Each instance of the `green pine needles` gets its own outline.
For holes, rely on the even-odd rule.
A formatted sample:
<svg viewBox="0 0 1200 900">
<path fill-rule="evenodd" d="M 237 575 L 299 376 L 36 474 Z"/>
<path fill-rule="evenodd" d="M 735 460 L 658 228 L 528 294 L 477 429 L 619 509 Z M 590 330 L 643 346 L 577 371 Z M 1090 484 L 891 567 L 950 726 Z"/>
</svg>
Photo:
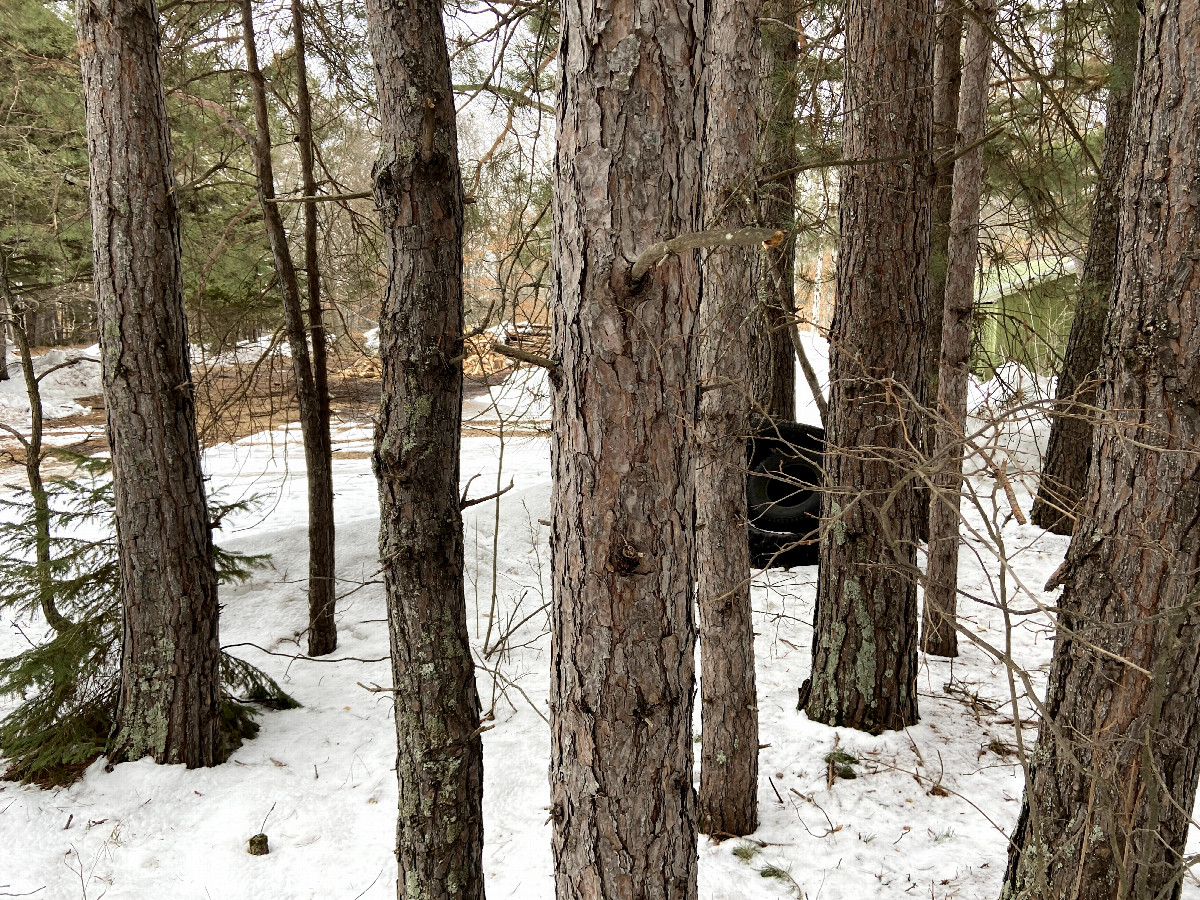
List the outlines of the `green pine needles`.
<svg viewBox="0 0 1200 900">
<path fill-rule="evenodd" d="M 108 460 L 71 456 L 77 467 L 75 477 L 56 480 L 48 484 L 48 510 L 40 511 L 29 493 L 0 499 L 0 605 L 19 620 L 36 612 L 57 611 L 58 625 L 44 641 L 27 635 L 28 650 L 0 660 L 0 695 L 21 698 L 19 703 L 0 723 L 0 750 L 8 764 L 4 778 L 47 785 L 72 783 L 104 750 L 113 727 L 118 693 L 122 626 L 118 564 L 113 529 L 114 502 Z M 253 703 L 288 709 L 300 705 L 269 676 L 251 664 L 222 652 L 224 756 L 258 732 Z M 215 549 L 215 562 L 221 583 L 239 583 L 266 564 L 268 558 Z M 39 563 L 31 549 L 37 545 L 40 523 L 43 533 L 49 518 L 50 559 Z M 247 502 L 211 506 L 211 521 L 247 507 Z"/>
</svg>

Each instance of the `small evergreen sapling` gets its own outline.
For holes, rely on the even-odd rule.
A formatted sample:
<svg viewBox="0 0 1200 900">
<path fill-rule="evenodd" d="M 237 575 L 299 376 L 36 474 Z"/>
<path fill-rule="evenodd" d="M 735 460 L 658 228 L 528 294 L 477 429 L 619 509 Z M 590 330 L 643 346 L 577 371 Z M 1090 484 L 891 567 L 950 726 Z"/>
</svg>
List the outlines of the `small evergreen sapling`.
<svg viewBox="0 0 1200 900">
<path fill-rule="evenodd" d="M 52 551 L 48 563 L 30 558 L 38 524 L 34 504 L 28 492 L 0 500 L 0 605 L 18 620 L 43 609 L 43 592 L 47 581 L 64 622 L 40 641 L 27 635 L 29 649 L 0 661 L 0 696 L 19 697 L 21 702 L 0 722 L 0 750 L 9 766 L 2 777 L 46 785 L 70 783 L 104 751 L 114 722 L 118 692 L 122 627 L 119 575 L 113 528 L 113 495 L 108 460 L 72 457 L 77 466 L 75 477 L 55 480 L 48 486 Z M 222 710 L 227 755 L 258 731 L 251 702 L 289 709 L 299 705 L 273 679 L 251 664 L 221 652 L 221 674 L 225 695 Z M 268 558 L 218 549 L 214 555 L 221 583 L 238 583 L 265 564 Z M 244 502 L 211 506 L 210 519 L 217 523 L 228 513 L 247 508 Z"/>
</svg>

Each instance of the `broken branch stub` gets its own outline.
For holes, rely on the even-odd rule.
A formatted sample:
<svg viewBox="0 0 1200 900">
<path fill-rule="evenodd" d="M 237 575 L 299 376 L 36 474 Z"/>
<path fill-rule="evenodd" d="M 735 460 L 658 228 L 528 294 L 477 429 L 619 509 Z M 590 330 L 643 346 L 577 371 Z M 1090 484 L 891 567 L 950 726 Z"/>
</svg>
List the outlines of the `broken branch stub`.
<svg viewBox="0 0 1200 900">
<path fill-rule="evenodd" d="M 716 249 L 724 247 L 746 247 L 758 244 L 768 247 L 777 246 L 785 237 L 785 231 L 769 228 L 748 227 L 737 229 L 715 229 L 684 234 L 671 239 L 653 244 L 638 256 L 631 270 L 631 279 L 635 284 L 641 281 L 650 269 L 671 256 L 697 249 Z"/>
</svg>

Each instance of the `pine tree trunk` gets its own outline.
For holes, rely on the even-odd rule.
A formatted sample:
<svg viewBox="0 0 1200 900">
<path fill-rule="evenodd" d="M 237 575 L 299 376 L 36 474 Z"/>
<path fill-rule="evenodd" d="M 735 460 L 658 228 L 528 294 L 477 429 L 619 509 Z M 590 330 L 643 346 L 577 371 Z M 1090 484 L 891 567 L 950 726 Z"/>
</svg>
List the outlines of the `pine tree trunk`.
<svg viewBox="0 0 1200 900">
<path fill-rule="evenodd" d="M 252 147 L 259 197 L 282 298 L 285 324 L 294 375 L 307 473 L 309 525 L 309 607 L 308 654 L 316 657 L 336 650 L 334 545 L 332 471 L 327 388 L 322 401 L 309 344 L 297 275 L 275 194 L 270 127 L 265 83 L 258 60 L 251 0 L 240 0 L 248 78 L 254 107 L 256 138 Z M 315 211 L 312 226 L 313 255 L 310 273 L 310 314 L 315 297 L 319 317 L 319 275 L 315 271 Z M 324 362 L 324 332 L 321 328 L 319 348 L 313 350 Z M 308 323 L 315 328 L 319 322 Z"/>
<path fill-rule="evenodd" d="M 831 344 L 831 396 L 823 516 L 829 525 L 822 537 L 811 690 L 806 709 L 812 720 L 870 731 L 900 728 L 916 721 L 917 606 L 914 573 L 919 508 L 904 449 L 918 441 L 919 420 L 908 398 L 920 384 L 932 190 L 930 144 L 934 11 L 932 0 L 900 4 L 879 0 L 851 0 L 847 7 L 843 156 L 849 159 L 902 159 L 844 168 L 841 175 L 837 297 Z"/>
<path fill-rule="evenodd" d="M 399 817 L 397 898 L 483 898 L 482 748 L 477 690 L 466 622 L 462 523 L 459 496 L 463 331 L 462 193 L 453 92 L 440 3 L 367 2 L 368 40 L 374 63 L 381 122 L 381 152 L 373 171 L 375 201 L 381 212 L 388 277 L 380 321 L 382 398 L 375 436 L 374 465 L 379 484 L 381 517 L 380 548 L 389 621 L 398 751 Z"/>
<path fill-rule="evenodd" d="M 0 267 L 0 381 L 9 380 L 8 357 L 8 337 L 10 326 L 10 317 L 12 313 L 7 278 L 7 260 Z"/>
<path fill-rule="evenodd" d="M 607 0 L 567 0 L 563 5 L 554 240 L 557 295 L 554 311 L 554 351 L 562 363 L 554 396 L 553 598 L 551 780 L 557 896 L 561 900 L 661 900 L 696 897 L 696 819 L 691 731 L 694 681 L 693 448 L 689 429 L 696 412 L 695 334 L 699 272 L 693 253 L 669 258 L 632 285 L 629 268 L 640 252 L 658 241 L 698 230 L 701 191 L 703 7 L 683 0 L 636 0 L 622 6 Z"/>
<path fill-rule="evenodd" d="M 922 365 L 924 376 L 920 384 L 920 397 L 923 408 L 936 407 L 941 351 L 954 166 L 954 162 L 943 162 L 935 168 L 927 314 L 922 349 Z M 962 72 L 962 44 L 964 16 L 961 0 L 938 0 L 938 11 L 934 71 L 933 110 L 933 144 L 935 161 L 951 155 L 956 145 Z M 926 418 L 921 447 L 927 456 L 932 455 L 936 442 L 936 414 Z M 919 484 L 918 493 L 924 524 L 928 525 L 930 492 L 926 484 Z M 928 531 L 923 529 L 921 537 L 928 539 Z"/>
<path fill-rule="evenodd" d="M 304 203 L 304 251 L 306 278 L 308 330 L 311 340 L 311 358 L 315 408 L 313 419 L 315 453 L 311 459 L 306 455 L 309 497 L 309 567 L 310 603 L 309 654 L 315 656 L 327 654 L 336 649 L 337 639 L 334 617 L 336 598 L 336 563 L 331 434 L 331 405 L 328 382 L 327 335 L 323 320 L 319 258 L 317 204 L 316 200 Z M 300 0 L 292 0 L 293 30 L 297 69 L 297 135 L 304 197 L 316 197 L 311 101 L 308 87 L 303 7 Z"/>
<path fill-rule="evenodd" d="M 754 251 L 733 249 L 711 252 L 702 271 L 699 348 L 700 394 L 696 450 L 696 526 L 697 592 L 700 615 L 702 732 L 699 825 L 702 832 L 720 836 L 749 834 L 757 827 L 758 733 L 745 474 L 750 402 L 749 336 L 747 322 L 755 306 Z M 758 34 L 762 0 L 716 0 L 710 5 L 704 60 L 707 119 L 705 138 L 703 202 L 706 228 L 739 228 L 754 225 L 755 211 L 748 206 L 757 146 Z M 772 337 L 787 338 L 787 330 Z"/>
<path fill-rule="evenodd" d="M 78 34 L 86 107 L 94 271 L 100 328 L 103 385 L 112 462 L 124 625 L 117 722 L 109 753 L 113 761 L 152 756 L 157 762 L 204 766 L 217 763 L 220 695 L 217 584 L 196 429 L 183 302 L 179 214 L 170 158 L 168 122 L 161 78 L 158 17 L 153 0 L 81 0 L 78 6 Z"/>
<path fill-rule="evenodd" d="M 759 221 L 766 226 L 786 229 L 786 237 L 779 246 L 763 250 L 756 281 L 758 302 L 748 323 L 751 329 L 749 361 L 756 411 L 774 418 L 793 420 L 796 415 L 795 367 L 796 360 L 790 334 L 795 325 L 795 279 L 794 266 L 796 235 L 794 228 L 797 154 L 795 128 L 798 50 L 795 30 L 786 26 L 795 20 L 795 0 L 765 0 L 761 5 L 758 111 L 762 123 L 760 180 L 757 188 Z"/>
<path fill-rule="evenodd" d="M 1104 145 L 1087 248 L 1074 317 L 1056 393 L 1056 404 L 1040 482 L 1030 518 L 1034 524 L 1061 535 L 1069 535 L 1075 523 L 1075 509 L 1082 495 L 1090 461 L 1099 361 L 1115 276 L 1121 180 L 1123 176 L 1136 63 L 1139 17 L 1134 0 L 1114 0 L 1109 38 L 1114 61 L 1109 76 Z"/>
<path fill-rule="evenodd" d="M 937 399 L 937 425 L 934 444 L 935 490 L 930 505 L 928 553 L 921 648 L 926 653 L 946 657 L 957 656 L 956 608 L 958 577 L 961 490 L 974 302 L 975 275 L 977 271 L 979 219 L 983 179 L 983 145 L 965 152 L 955 165 L 945 275 L 943 329 Z M 994 20 L 993 0 L 974 0 L 975 13 L 967 24 L 966 58 L 962 81 L 956 152 L 980 143 L 986 131 L 992 27 Z"/>
<path fill-rule="evenodd" d="M 1200 170 L 1195 137 L 1200 127 L 1200 81 L 1195 76 L 1200 39 L 1200 4 L 1195 0 L 1167 0 L 1147 5 L 1141 39 L 1141 71 L 1134 94 L 1120 218 L 1115 299 L 1105 332 L 1098 400 L 1102 415 L 1095 430 L 1089 476 L 1064 571 L 1056 643 L 1043 719 L 1022 812 L 1014 835 L 1003 896 L 1046 899 L 1177 898 L 1186 864 L 1183 854 L 1196 793 L 1200 744 L 1200 374 L 1200 301 L 1200 214 L 1194 197 Z"/>
</svg>

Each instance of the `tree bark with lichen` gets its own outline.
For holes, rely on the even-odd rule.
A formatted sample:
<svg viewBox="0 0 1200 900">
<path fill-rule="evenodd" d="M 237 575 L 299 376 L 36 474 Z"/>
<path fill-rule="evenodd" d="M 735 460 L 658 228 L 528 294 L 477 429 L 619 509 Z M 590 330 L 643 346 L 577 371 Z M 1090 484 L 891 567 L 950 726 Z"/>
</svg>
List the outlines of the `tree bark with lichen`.
<svg viewBox="0 0 1200 900">
<path fill-rule="evenodd" d="M 808 715 L 815 721 L 873 731 L 901 728 L 916 721 L 917 610 L 915 573 L 919 504 L 908 470 L 909 448 L 917 444 L 920 421 L 912 402 L 920 382 L 932 187 L 930 154 L 933 0 L 897 4 L 887 0 L 850 0 L 846 17 L 844 158 L 893 160 L 843 168 L 841 175 L 836 309 L 831 340 L 831 395 L 825 466 L 828 488 L 823 503 L 823 528 Z"/>
<path fill-rule="evenodd" d="M 154 0 L 80 0 L 76 13 L 85 99 L 95 282 L 100 330 L 102 375 L 112 467 L 124 627 L 116 724 L 108 755 L 113 762 L 150 756 L 158 762 L 205 766 L 217 763 L 220 700 L 217 583 L 196 428 L 184 309 L 178 201 L 171 166 L 170 139 L 160 67 L 159 20 Z"/>
<path fill-rule="evenodd" d="M 463 333 L 463 200 L 450 65 L 439 3 L 367 0 L 367 28 L 379 101 L 382 149 L 373 170 L 375 202 L 380 210 L 388 275 L 379 322 L 383 389 L 372 457 L 380 495 L 380 547 L 391 644 L 399 797 L 397 898 L 477 900 L 483 897 L 482 748 L 478 698 L 466 622 L 462 523 L 459 492 Z"/>
</svg>

